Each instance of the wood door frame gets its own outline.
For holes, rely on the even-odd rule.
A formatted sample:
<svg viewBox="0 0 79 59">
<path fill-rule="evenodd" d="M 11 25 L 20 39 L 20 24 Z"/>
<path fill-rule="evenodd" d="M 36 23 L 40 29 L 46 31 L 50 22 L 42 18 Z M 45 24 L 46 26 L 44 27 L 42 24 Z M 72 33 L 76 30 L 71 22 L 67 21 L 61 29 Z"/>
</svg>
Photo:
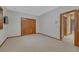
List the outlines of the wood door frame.
<svg viewBox="0 0 79 59">
<path fill-rule="evenodd" d="M 72 34 L 72 17 L 71 19 L 72 15 L 70 13 L 70 34 Z"/>
<path fill-rule="evenodd" d="M 77 21 L 75 21 L 75 41 L 74 39 L 75 44 L 74 45 L 79 47 L 79 44 L 78 46 L 76 42 L 77 36 L 77 28 L 76 24 L 77 26 Z M 74 19 L 78 20 L 78 18 L 79 18 L 77 14 L 79 11 L 79 10 L 76 10 L 75 16 L 76 18 Z"/>
<path fill-rule="evenodd" d="M 0 30 L 4 29 L 3 28 L 3 9 L 0 5 L 0 14 L 2 14 L 2 19 L 0 19 L 0 23 L 1 21 L 0 26 Z"/>
<path fill-rule="evenodd" d="M 63 20 L 62 17 L 64 14 L 67 14 L 72 12 L 76 12 L 77 10 L 75 9 L 75 10 L 70 10 L 70 11 L 64 12 L 60 14 L 60 39 L 62 41 L 63 40 L 63 36 L 62 36 L 62 28 L 63 26 L 62 25 L 63 22 L 62 21 Z M 76 27 L 74 23 L 74 28 Z M 77 33 L 74 31 L 74 33 Z M 75 30 L 75 29 L 74 29 Z M 76 38 L 76 37 L 75 37 Z"/>
<path fill-rule="evenodd" d="M 22 33 L 22 18 L 34 20 L 35 22 L 35 35 L 36 33 L 36 19 L 29 18 L 21 17 L 21 36 L 23 36 Z"/>
</svg>

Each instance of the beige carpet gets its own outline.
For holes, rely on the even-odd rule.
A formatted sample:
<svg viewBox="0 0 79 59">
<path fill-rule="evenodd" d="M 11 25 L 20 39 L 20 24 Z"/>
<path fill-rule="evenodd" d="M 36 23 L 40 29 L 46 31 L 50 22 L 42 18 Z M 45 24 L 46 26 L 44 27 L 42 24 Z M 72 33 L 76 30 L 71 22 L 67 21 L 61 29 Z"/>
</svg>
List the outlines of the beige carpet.
<svg viewBox="0 0 79 59">
<path fill-rule="evenodd" d="M 9 38 L 7 40 L 0 49 L 1 52 L 74 52 L 79 51 L 79 47 L 74 46 L 73 44 L 65 41 L 61 41 L 51 38 L 38 34 L 32 34 L 34 35 L 23 36 L 21 37 Z"/>
</svg>

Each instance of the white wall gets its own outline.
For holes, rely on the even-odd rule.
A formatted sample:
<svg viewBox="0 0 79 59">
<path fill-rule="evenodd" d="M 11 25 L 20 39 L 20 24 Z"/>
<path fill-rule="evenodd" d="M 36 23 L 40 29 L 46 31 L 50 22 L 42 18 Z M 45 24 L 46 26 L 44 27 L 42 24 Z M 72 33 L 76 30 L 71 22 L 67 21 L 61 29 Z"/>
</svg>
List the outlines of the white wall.
<svg viewBox="0 0 79 59">
<path fill-rule="evenodd" d="M 40 16 L 39 17 L 38 19 L 40 23 L 39 24 L 39 29 L 40 27 L 39 32 L 40 33 L 46 34 L 52 37 L 58 38 L 59 40 L 60 36 L 60 14 L 64 12 L 76 9 L 79 9 L 79 7 L 74 6 L 76 7 L 71 7 L 67 6 L 69 7 L 65 6 L 66 7 L 62 6 L 64 7 L 60 7 L 46 13 Z"/>
<path fill-rule="evenodd" d="M 21 13 L 13 11 L 8 10 L 7 12 L 8 14 L 9 19 L 8 30 L 8 35 L 9 37 L 13 36 L 17 36 L 21 35 L 21 17 L 30 18 L 31 18 L 35 19 L 36 17 L 32 15 Z"/>
<path fill-rule="evenodd" d="M 70 16 L 68 16 L 67 19 L 67 34 L 70 34 Z"/>
<path fill-rule="evenodd" d="M 0 46 L 3 42 L 3 40 L 4 42 L 7 37 L 7 33 L 8 35 L 7 29 L 8 25 L 3 24 L 3 28 L 4 29 L 0 30 Z M 6 8 L 5 7 L 1 7 L 3 8 L 3 16 L 7 15 L 6 10 Z"/>
<path fill-rule="evenodd" d="M 40 24 L 40 17 L 36 16 L 36 33 L 39 33 L 40 31 L 40 26 L 39 28 Z"/>
</svg>

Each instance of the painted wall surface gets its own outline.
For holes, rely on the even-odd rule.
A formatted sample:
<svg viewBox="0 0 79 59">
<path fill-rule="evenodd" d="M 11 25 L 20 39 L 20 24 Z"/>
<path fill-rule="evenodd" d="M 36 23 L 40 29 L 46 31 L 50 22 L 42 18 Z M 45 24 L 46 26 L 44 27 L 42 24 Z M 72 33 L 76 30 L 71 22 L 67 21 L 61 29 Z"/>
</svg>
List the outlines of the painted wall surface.
<svg viewBox="0 0 79 59">
<path fill-rule="evenodd" d="M 31 18 L 35 19 L 36 17 L 32 15 L 21 13 L 13 11 L 8 10 L 7 12 L 8 14 L 9 19 L 8 30 L 8 35 L 9 37 L 14 36 L 20 36 L 21 34 L 21 17 L 30 18 Z"/>
<path fill-rule="evenodd" d="M 40 17 L 38 16 L 36 16 L 36 33 L 39 33 L 41 29 L 39 28 L 42 28 L 38 26 L 40 26 Z"/>
<path fill-rule="evenodd" d="M 67 34 L 71 33 L 70 32 L 70 16 L 68 16 L 67 19 Z"/>
<path fill-rule="evenodd" d="M 41 33 L 46 34 L 52 37 L 58 38 L 59 40 L 60 36 L 60 14 L 64 12 L 76 9 L 78 9 L 79 7 L 74 6 L 76 7 L 71 6 L 73 7 L 69 6 L 67 7 L 68 6 L 63 7 L 65 6 L 61 7 L 60 7 L 46 13 L 40 16 L 39 17 L 39 21 L 40 19 L 39 23 L 40 21 L 39 26 L 40 30 L 38 31 Z"/>
<path fill-rule="evenodd" d="M 8 25 L 4 24 L 3 23 L 3 28 L 4 29 L 0 30 L 0 46 L 3 42 L 3 40 L 4 42 L 7 37 L 8 32 L 7 29 Z M 1 7 L 3 8 L 3 16 L 7 15 L 6 8 L 5 7 Z"/>
</svg>

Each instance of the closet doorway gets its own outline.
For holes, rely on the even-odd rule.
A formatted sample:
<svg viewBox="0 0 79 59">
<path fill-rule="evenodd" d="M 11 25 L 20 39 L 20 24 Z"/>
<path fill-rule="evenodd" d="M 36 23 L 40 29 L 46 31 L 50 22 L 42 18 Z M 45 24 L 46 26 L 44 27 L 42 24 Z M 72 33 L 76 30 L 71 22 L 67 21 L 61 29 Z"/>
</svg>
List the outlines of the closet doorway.
<svg viewBox="0 0 79 59">
<path fill-rule="evenodd" d="M 60 14 L 60 40 L 70 40 L 75 46 L 79 46 L 79 10 L 70 10 L 72 11 L 68 11 Z"/>
<path fill-rule="evenodd" d="M 36 20 L 35 19 L 23 18 L 22 16 L 21 21 L 21 34 L 22 36 L 32 34 L 36 34 Z"/>
</svg>

